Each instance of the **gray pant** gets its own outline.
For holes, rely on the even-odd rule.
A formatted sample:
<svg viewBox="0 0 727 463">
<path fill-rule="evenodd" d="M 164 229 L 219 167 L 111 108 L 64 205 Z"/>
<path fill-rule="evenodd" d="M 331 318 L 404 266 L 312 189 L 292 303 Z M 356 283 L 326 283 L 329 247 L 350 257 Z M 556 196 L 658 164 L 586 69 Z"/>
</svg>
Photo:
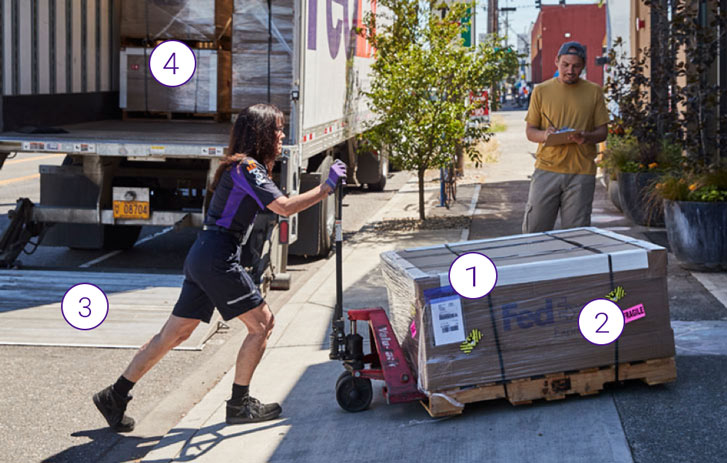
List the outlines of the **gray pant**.
<svg viewBox="0 0 727 463">
<path fill-rule="evenodd" d="M 561 220 L 561 228 L 565 229 L 586 226 L 590 226 L 590 221 L 595 185 L 595 175 L 589 175 L 556 173 L 539 169 L 535 169 L 531 180 L 528 199 L 522 229 L 523 233 L 529 233 L 553 230 L 559 208 Z"/>
</svg>

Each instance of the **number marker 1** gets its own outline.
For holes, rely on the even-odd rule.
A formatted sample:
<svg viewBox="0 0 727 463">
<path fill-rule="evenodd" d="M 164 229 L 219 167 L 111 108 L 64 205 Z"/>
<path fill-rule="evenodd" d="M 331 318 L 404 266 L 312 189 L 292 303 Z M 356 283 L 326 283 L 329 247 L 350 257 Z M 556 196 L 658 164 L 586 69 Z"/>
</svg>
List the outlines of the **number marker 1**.
<svg viewBox="0 0 727 463">
<path fill-rule="evenodd" d="M 497 279 L 497 271 L 494 263 L 485 255 L 475 252 L 471 252 L 460 255 L 452 264 L 449 271 L 449 282 L 453 289 L 462 297 L 470 299 L 477 299 L 483 297 L 492 291 L 495 286 Z"/>
</svg>

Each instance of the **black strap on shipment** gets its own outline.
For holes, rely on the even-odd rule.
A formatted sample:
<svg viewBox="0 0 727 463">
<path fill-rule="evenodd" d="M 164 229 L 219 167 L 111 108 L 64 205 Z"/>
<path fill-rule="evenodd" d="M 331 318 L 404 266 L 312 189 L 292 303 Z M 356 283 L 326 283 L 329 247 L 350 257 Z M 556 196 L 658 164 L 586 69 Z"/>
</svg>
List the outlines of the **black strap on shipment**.
<svg viewBox="0 0 727 463">
<path fill-rule="evenodd" d="M 488 303 L 490 315 L 495 341 L 499 361 L 501 376 L 501 380 L 503 385 L 503 389 L 505 394 L 505 398 L 508 399 L 508 394 L 506 382 L 506 378 L 504 364 L 497 326 L 492 300 L 491 293 L 489 293 L 487 297 L 488 297 Z"/>
<path fill-rule="evenodd" d="M 614 343 L 615 348 L 614 351 L 615 376 L 615 379 L 618 383 L 619 379 L 619 342 L 618 337 Z M 609 274 L 611 291 L 613 292 L 615 289 L 613 271 L 612 260 L 612 256 L 608 253 Z"/>
<path fill-rule="evenodd" d="M 453 254 L 459 257 L 460 256 L 464 253 L 458 252 L 456 251 L 449 246 L 450 245 L 446 243 L 445 242 L 444 247 L 448 250 Z"/>
<path fill-rule="evenodd" d="M 548 234 L 549 236 L 572 245 L 578 246 L 580 248 L 599 254 L 604 254 L 601 250 L 587 246 L 577 242 L 571 241 L 553 234 Z M 614 343 L 614 354 L 615 376 L 615 381 L 619 381 L 619 344 L 618 337 Z M 610 288 L 612 293 L 615 289 L 614 276 L 613 272 L 612 255 L 607 253 L 609 270 Z"/>
</svg>

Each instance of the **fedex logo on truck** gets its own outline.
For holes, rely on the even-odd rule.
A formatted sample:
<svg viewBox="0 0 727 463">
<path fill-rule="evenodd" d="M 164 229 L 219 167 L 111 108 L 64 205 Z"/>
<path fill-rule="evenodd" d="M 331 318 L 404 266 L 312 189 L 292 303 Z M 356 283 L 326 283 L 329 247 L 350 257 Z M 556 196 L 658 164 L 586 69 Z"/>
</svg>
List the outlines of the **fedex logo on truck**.
<svg viewBox="0 0 727 463">
<path fill-rule="evenodd" d="M 545 299 L 545 306 L 534 311 L 526 310 L 518 311 L 518 303 L 510 303 L 502 305 L 502 320 L 504 331 L 510 331 L 515 322 L 520 329 L 527 329 L 536 326 L 547 326 L 545 325 L 555 324 L 552 299 Z"/>
<path fill-rule="evenodd" d="M 358 34 L 356 30 L 363 27 L 364 10 L 363 8 L 364 0 L 308 0 L 307 50 L 318 50 L 319 7 L 325 9 L 325 17 L 324 24 L 320 27 L 325 27 L 326 31 L 327 45 L 331 58 L 336 59 L 340 51 L 342 39 L 344 43 L 344 48 L 348 53 L 355 51 L 355 56 L 369 58 L 373 56 L 373 50 L 365 38 Z M 376 0 L 366 0 L 370 5 L 370 10 L 375 16 L 376 12 Z M 356 50 L 351 49 L 353 39 Z"/>
</svg>

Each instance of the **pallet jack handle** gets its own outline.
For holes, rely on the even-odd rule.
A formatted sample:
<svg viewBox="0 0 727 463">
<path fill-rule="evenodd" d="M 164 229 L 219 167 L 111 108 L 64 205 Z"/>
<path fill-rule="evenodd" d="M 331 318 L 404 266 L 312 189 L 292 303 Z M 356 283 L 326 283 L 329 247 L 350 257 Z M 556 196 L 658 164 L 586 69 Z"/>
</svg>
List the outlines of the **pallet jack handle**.
<svg viewBox="0 0 727 463">
<path fill-rule="evenodd" d="M 333 360 L 339 359 L 343 359 L 345 354 L 345 326 L 343 318 L 342 298 L 343 294 L 342 283 L 342 214 L 343 182 L 339 181 L 336 188 L 335 195 L 335 231 L 336 287 L 336 302 L 332 322 L 332 331 L 330 337 L 330 349 L 329 358 Z"/>
</svg>

